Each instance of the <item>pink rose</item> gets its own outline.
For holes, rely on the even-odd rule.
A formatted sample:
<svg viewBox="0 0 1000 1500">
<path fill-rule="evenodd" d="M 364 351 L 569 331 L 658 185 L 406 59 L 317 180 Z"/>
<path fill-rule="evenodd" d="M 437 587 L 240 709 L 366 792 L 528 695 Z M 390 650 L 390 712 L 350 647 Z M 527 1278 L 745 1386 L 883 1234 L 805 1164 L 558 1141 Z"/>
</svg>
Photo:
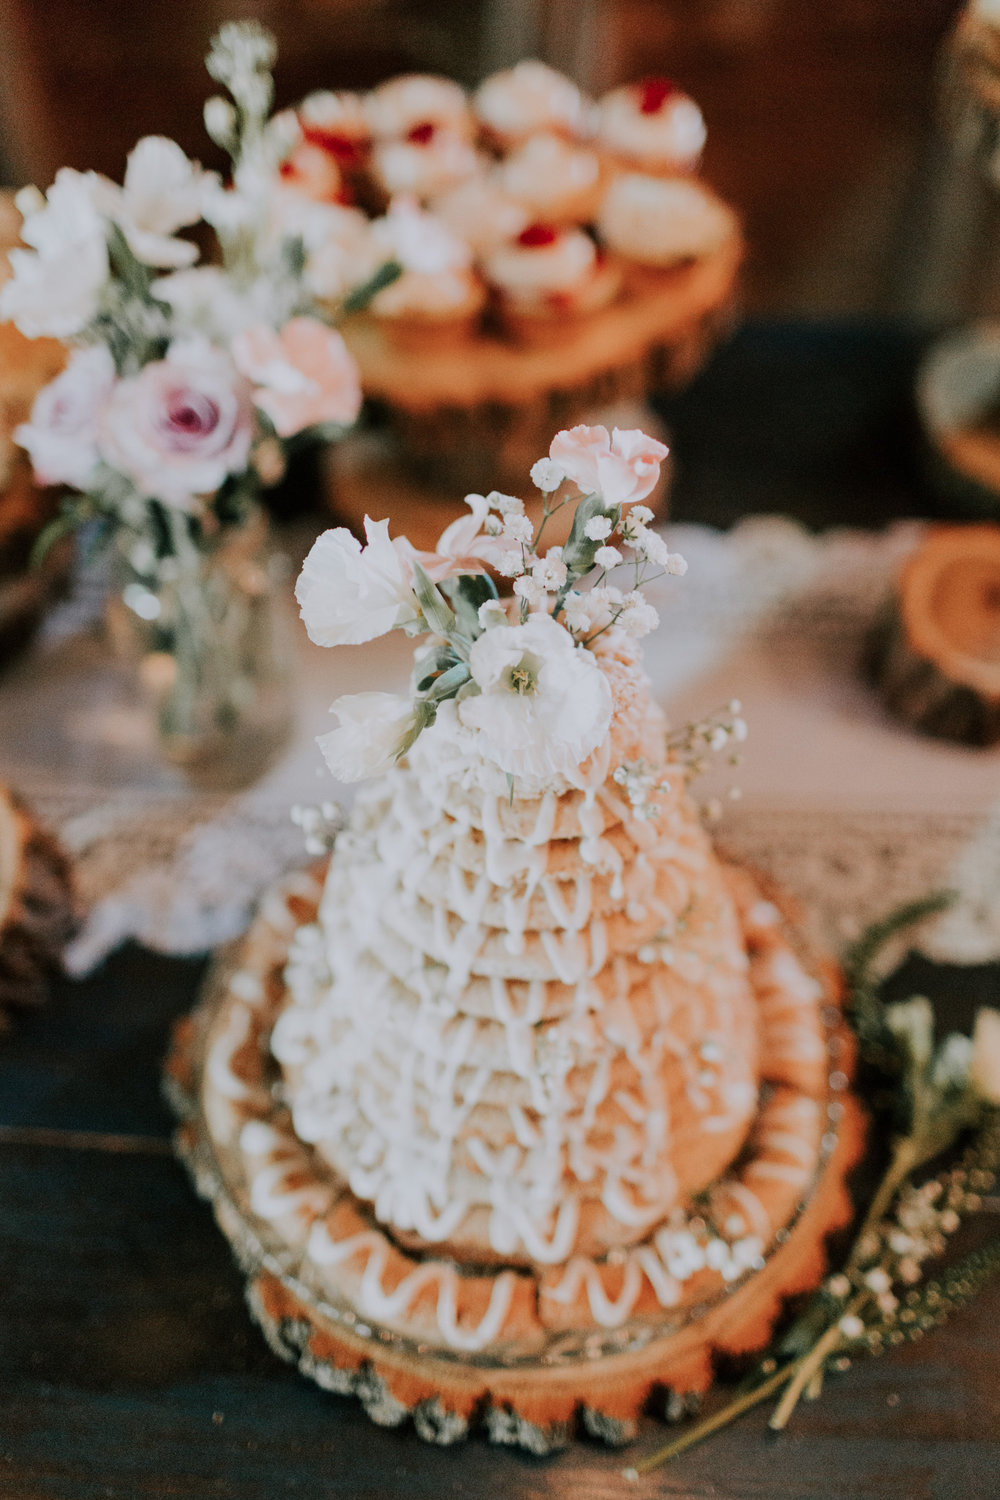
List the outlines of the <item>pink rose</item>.
<svg viewBox="0 0 1000 1500">
<path fill-rule="evenodd" d="M 15 441 L 29 452 L 36 478 L 40 484 L 66 483 L 80 489 L 87 488 L 99 459 L 97 440 L 99 415 L 115 384 L 115 370 L 111 354 L 104 344 L 73 351 L 64 370 L 38 393 L 32 408 L 30 420 L 14 430 Z"/>
<path fill-rule="evenodd" d="M 204 340 L 174 342 L 163 360 L 147 364 L 136 377 L 119 381 L 103 413 L 99 433 L 100 453 L 107 463 L 130 478 L 141 493 L 182 509 L 190 509 L 195 496 L 214 494 L 229 475 L 247 468 L 253 429 L 253 415 L 249 392 L 226 353 Z"/>
<path fill-rule="evenodd" d="M 629 504 L 644 499 L 657 484 L 661 464 L 669 451 L 665 445 L 638 430 L 622 430 L 615 428 L 610 436 L 603 426 L 588 427 L 582 425 L 555 435 L 548 454 L 555 465 L 585 493 L 599 493 L 608 506 Z"/>
<path fill-rule="evenodd" d="M 253 401 L 270 418 L 278 435 L 285 438 L 311 426 L 327 423 L 348 426 L 358 417 L 362 397 L 357 368 L 341 336 L 316 319 L 296 316 L 278 333 L 264 324 L 255 324 L 233 341 L 233 356 L 238 368 L 254 383 Z"/>
</svg>

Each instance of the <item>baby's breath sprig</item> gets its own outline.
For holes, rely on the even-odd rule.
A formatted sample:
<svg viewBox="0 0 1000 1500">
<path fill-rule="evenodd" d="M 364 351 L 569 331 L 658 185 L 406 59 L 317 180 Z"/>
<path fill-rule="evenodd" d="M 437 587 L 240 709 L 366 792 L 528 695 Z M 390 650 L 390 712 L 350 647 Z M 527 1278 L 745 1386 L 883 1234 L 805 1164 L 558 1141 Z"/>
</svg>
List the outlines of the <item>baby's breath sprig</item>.
<svg viewBox="0 0 1000 1500">
<path fill-rule="evenodd" d="M 290 811 L 291 821 L 303 831 L 306 853 L 319 858 L 330 852 L 338 835 L 345 823 L 345 813 L 337 802 L 325 801 L 318 805 L 295 804 Z"/>
<path fill-rule="evenodd" d="M 906 926 L 943 907 L 947 900 L 939 896 L 910 906 L 865 934 L 848 957 L 847 968 L 852 990 L 847 1007 L 864 1060 L 884 1073 L 891 1094 L 888 1115 L 894 1133 L 889 1164 L 863 1219 L 842 1269 L 828 1277 L 732 1402 L 623 1473 L 633 1480 L 684 1452 L 757 1405 L 781 1393 L 769 1426 L 782 1431 L 802 1396 L 818 1397 L 826 1370 L 845 1370 L 857 1353 L 879 1353 L 928 1333 L 1000 1271 L 1000 1239 L 931 1280 L 923 1282 L 923 1264 L 942 1255 L 965 1216 L 977 1212 L 1000 1175 L 1000 1012 L 981 1009 L 972 1039 L 953 1034 L 935 1047 L 933 1010 L 922 996 L 888 1006 L 880 1000 L 874 978 L 880 948 Z M 945 1153 L 967 1132 L 973 1132 L 958 1162 L 925 1181 L 915 1180 L 923 1167 Z"/>
</svg>

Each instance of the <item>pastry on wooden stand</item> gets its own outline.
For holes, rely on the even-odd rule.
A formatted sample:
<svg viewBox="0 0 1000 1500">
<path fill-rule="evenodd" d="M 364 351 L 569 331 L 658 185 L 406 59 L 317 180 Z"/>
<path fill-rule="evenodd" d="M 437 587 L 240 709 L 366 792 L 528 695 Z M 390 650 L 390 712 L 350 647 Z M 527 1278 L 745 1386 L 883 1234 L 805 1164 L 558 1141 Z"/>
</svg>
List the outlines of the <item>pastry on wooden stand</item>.
<svg viewBox="0 0 1000 1500">
<path fill-rule="evenodd" d="M 4 1027 L 6 1010 L 37 1004 L 44 998 L 48 980 L 59 966 L 62 949 L 74 930 L 74 908 L 69 862 L 53 839 L 43 831 L 10 792 L 0 784 L 0 1028 Z"/>
<path fill-rule="evenodd" d="M 902 568 L 893 601 L 875 630 L 869 657 L 869 671 L 893 713 L 920 732 L 974 746 L 988 746 L 1000 742 L 1000 525 L 985 524 L 931 528 Z"/>
<path fill-rule="evenodd" d="M 665 450 L 641 433 L 578 428 L 558 436 L 532 476 L 550 494 L 570 477 L 586 490 L 567 546 L 544 553 L 514 583 L 524 604 L 500 602 L 486 576 L 466 573 L 476 556 L 509 574 L 537 540 L 510 496 L 492 519 L 483 505 L 419 564 L 441 577 L 453 614 L 416 566 L 407 603 L 408 549 L 370 525 L 364 554 L 346 530 L 325 532 L 312 549 L 296 589 L 308 630 L 321 645 L 368 639 L 398 621 L 432 633 L 410 700 L 369 692 L 336 700 L 341 727 L 320 741 L 331 767 L 351 780 L 372 774 L 326 864 L 291 878 L 267 897 L 249 935 L 219 962 L 197 1013 L 178 1028 L 167 1074 L 181 1120 L 177 1143 L 248 1275 L 250 1307 L 275 1349 L 330 1390 L 357 1393 L 376 1422 L 414 1421 L 422 1437 L 450 1443 L 480 1423 L 493 1439 L 547 1452 L 582 1427 L 610 1441 L 628 1440 L 648 1403 L 708 1387 L 717 1357 L 762 1348 L 786 1299 L 819 1283 L 827 1235 L 850 1216 L 844 1181 L 861 1141 L 836 969 L 807 947 L 796 912 L 762 880 L 718 855 L 687 792 L 688 770 L 651 695 L 636 639 L 656 622 L 639 589 L 624 597 L 600 581 L 624 547 L 673 574 L 684 570 L 634 502 L 649 493 Z"/>
</svg>

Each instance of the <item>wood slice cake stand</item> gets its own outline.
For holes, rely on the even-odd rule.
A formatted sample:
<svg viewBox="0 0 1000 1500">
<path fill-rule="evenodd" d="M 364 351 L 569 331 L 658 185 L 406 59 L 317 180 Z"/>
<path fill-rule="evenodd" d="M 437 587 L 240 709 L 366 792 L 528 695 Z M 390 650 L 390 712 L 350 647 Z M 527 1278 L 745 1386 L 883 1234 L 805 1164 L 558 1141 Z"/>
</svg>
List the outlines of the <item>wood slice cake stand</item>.
<svg viewBox="0 0 1000 1500">
<path fill-rule="evenodd" d="M 1000 526 L 984 524 L 935 528 L 929 531 L 902 569 L 893 601 L 875 629 L 869 656 L 869 671 L 893 713 L 921 732 L 975 746 L 988 746 L 1000 742 Z"/>
<path fill-rule="evenodd" d="M 47 977 L 58 965 L 61 952 L 74 927 L 72 888 L 68 861 L 54 841 L 40 829 L 24 808 L 0 785 L 0 1028 L 4 1023 L 4 1008 L 36 1004 L 44 997 Z"/>
<path fill-rule="evenodd" d="M 654 284 L 630 290 L 612 305 L 577 322 L 566 322 L 548 343 L 527 347 L 484 332 L 455 346 L 415 352 L 398 348 L 373 317 L 350 319 L 341 330 L 359 365 L 364 393 L 385 408 L 393 442 L 391 460 L 384 449 L 349 438 L 331 452 L 331 504 L 341 518 L 358 530 L 375 505 L 389 503 L 391 519 L 404 515 L 408 537 L 420 548 L 432 546 L 442 528 L 462 513 L 461 494 L 501 487 L 522 494 L 531 465 L 547 451 L 553 433 L 623 404 L 642 405 L 651 391 L 678 389 L 691 379 L 732 319 L 744 242 L 736 230 L 717 251 L 660 275 Z"/>
<path fill-rule="evenodd" d="M 747 927 L 752 979 L 760 1006 L 763 1057 L 779 1054 L 792 1029 L 801 1025 L 800 1063 L 784 1084 L 768 1084 L 747 1147 L 732 1169 L 732 1201 L 752 1179 L 768 1236 L 751 1261 L 723 1271 L 704 1268 L 688 1281 L 674 1283 L 647 1243 L 578 1268 L 557 1266 L 514 1270 L 466 1266 L 401 1248 L 294 1133 L 268 1042 L 284 997 L 283 970 L 294 934 L 316 916 L 324 871 L 320 869 L 291 878 L 270 893 L 247 937 L 217 962 L 198 1010 L 177 1026 L 166 1072 L 166 1089 L 180 1118 L 176 1144 L 248 1277 L 248 1304 L 273 1349 L 328 1390 L 359 1397 L 373 1421 L 392 1426 L 410 1418 L 424 1439 L 450 1444 L 480 1425 L 492 1440 L 546 1453 L 568 1442 L 577 1426 L 612 1443 L 634 1437 L 639 1416 L 670 1391 L 687 1394 L 708 1388 L 716 1355 L 742 1355 L 765 1346 L 786 1298 L 816 1286 L 825 1269 L 825 1237 L 851 1217 L 844 1177 L 861 1152 L 860 1112 L 848 1091 L 852 1049 L 837 1007 L 839 976 L 830 966 L 809 960 L 815 998 L 806 1004 L 754 975 L 754 936 Z M 766 907 L 781 930 L 776 946 L 805 954 L 795 926 L 742 870 L 736 875 L 756 912 Z M 569 1316 L 565 1292 L 573 1275 L 586 1288 L 590 1311 Z"/>
</svg>

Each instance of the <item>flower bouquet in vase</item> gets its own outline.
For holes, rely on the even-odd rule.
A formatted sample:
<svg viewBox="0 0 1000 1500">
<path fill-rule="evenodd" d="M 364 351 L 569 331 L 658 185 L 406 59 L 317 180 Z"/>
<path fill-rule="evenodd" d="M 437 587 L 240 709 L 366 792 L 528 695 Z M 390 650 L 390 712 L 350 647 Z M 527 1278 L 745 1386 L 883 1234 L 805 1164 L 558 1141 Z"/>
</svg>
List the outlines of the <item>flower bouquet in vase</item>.
<svg viewBox="0 0 1000 1500">
<path fill-rule="evenodd" d="M 142 679 L 155 695 L 162 748 L 174 762 L 218 765 L 228 750 L 245 775 L 248 744 L 259 752 L 280 739 L 288 719 L 287 675 L 278 659 L 260 492 L 283 476 L 290 447 L 333 438 L 355 421 L 362 401 L 356 369 L 339 333 L 314 314 L 301 233 L 284 211 L 276 169 L 295 137 L 285 116 L 271 114 L 275 44 L 269 33 L 250 22 L 222 27 L 206 58 L 209 72 L 230 93 L 207 101 L 206 129 L 233 161 L 229 182 L 194 162 L 169 138 L 146 137 L 131 151 L 122 186 L 92 172 L 61 169 L 47 195 L 28 187 L 17 195 L 25 247 L 11 252 L 12 276 L 0 294 L 0 312 L 30 337 L 55 336 L 72 346 L 65 369 L 42 390 L 17 434 L 41 482 L 69 487 L 60 513 L 41 543 L 83 526 L 112 544 L 116 571 L 115 635 L 131 639 L 142 657 Z"/>
</svg>

